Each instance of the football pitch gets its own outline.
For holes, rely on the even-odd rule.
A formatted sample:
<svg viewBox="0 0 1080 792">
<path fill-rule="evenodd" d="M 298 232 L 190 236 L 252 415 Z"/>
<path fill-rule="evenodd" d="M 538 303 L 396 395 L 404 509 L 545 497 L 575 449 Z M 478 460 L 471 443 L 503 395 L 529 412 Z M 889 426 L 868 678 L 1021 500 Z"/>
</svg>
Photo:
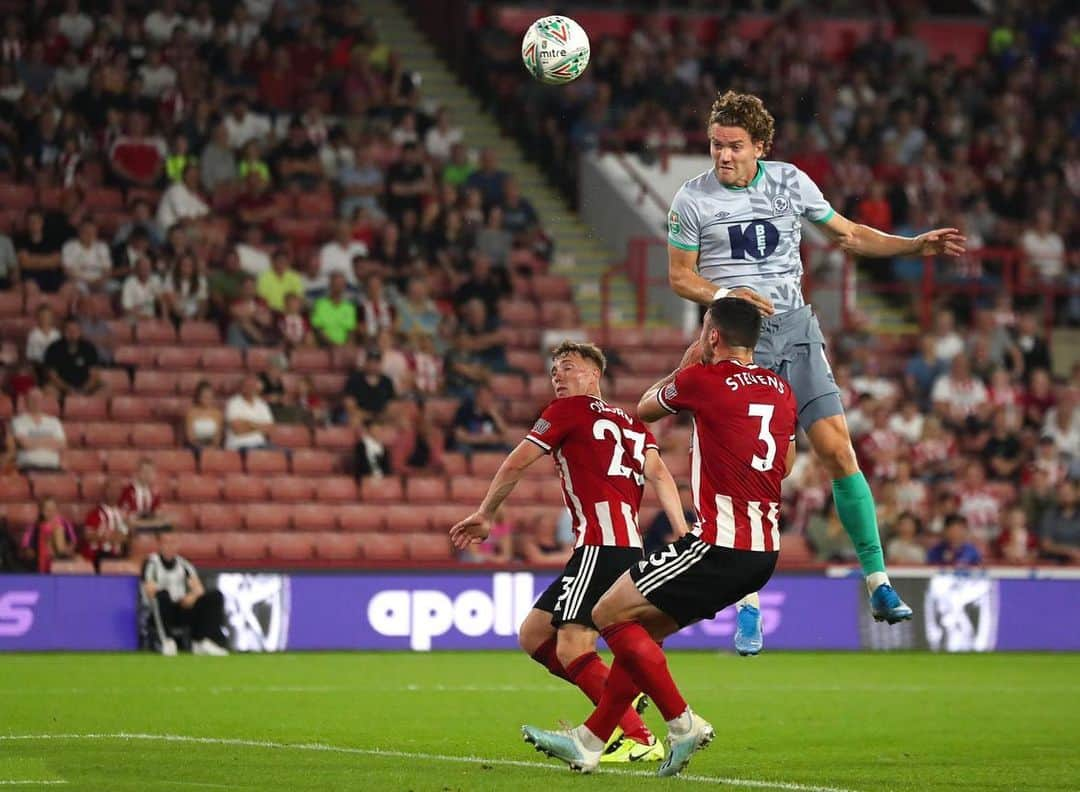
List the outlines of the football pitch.
<svg viewBox="0 0 1080 792">
<path fill-rule="evenodd" d="M 0 789 L 127 790 L 435 790 L 615 790 L 668 788 L 826 792 L 898 790 L 1080 790 L 1080 656 L 768 653 L 750 660 L 717 653 L 675 652 L 670 664 L 691 705 L 715 725 L 718 737 L 677 780 L 651 777 L 657 765 L 602 765 L 598 775 L 580 777 L 521 742 L 522 722 L 557 728 L 559 719 L 580 723 L 589 709 L 583 696 L 518 653 L 252 654 L 227 657 L 68 654 L 0 656 Z M 663 723 L 653 707 L 645 719 L 662 736 Z"/>
</svg>

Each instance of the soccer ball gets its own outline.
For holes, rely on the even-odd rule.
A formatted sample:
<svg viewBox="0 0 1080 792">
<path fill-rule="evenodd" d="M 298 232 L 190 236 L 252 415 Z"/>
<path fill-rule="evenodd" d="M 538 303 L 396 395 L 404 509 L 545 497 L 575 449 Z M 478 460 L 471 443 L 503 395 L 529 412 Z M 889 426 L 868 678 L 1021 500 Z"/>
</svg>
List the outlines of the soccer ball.
<svg viewBox="0 0 1080 792">
<path fill-rule="evenodd" d="M 522 44 L 522 57 L 525 67 L 534 78 L 543 83 L 556 85 L 569 83 L 579 77 L 586 69 L 590 56 L 590 43 L 584 29 L 572 19 L 562 16 L 548 16 L 537 20 L 526 31 Z"/>
</svg>

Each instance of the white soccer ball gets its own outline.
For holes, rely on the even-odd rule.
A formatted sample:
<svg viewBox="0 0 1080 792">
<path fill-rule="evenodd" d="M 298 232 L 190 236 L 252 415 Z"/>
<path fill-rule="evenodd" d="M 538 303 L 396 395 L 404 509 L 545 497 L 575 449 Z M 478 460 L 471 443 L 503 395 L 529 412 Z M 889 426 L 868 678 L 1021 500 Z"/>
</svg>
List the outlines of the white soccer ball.
<svg viewBox="0 0 1080 792">
<path fill-rule="evenodd" d="M 522 57 L 525 67 L 534 78 L 545 84 L 566 84 L 578 78 L 585 70 L 589 62 L 591 48 L 587 34 L 581 26 L 570 18 L 556 15 L 540 18 L 529 27 L 524 36 L 522 44 Z"/>
</svg>

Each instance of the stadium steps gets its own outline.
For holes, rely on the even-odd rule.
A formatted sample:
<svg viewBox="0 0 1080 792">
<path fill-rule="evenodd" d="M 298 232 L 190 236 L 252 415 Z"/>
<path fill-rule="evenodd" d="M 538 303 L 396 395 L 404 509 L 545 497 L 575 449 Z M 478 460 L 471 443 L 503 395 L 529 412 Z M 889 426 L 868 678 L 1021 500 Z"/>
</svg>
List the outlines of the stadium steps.
<svg viewBox="0 0 1080 792">
<path fill-rule="evenodd" d="M 422 91 L 425 98 L 450 109 L 455 123 L 464 130 L 466 142 L 473 147 L 491 147 L 496 150 L 501 167 L 517 178 L 523 194 L 533 203 L 555 245 L 555 260 L 551 271 L 571 279 L 574 289 L 574 297 L 583 325 L 599 325 L 601 317 L 600 280 L 615 256 L 568 207 L 556 191 L 552 189 L 538 166 L 524 159 L 516 142 L 502 134 L 495 120 L 461 82 L 417 28 L 402 7 L 392 0 L 373 0 L 366 4 L 367 11 L 377 22 L 380 39 L 401 54 L 409 69 L 422 75 Z M 612 316 L 618 325 L 633 318 L 636 302 L 635 287 L 625 278 L 620 276 L 612 280 Z"/>
</svg>

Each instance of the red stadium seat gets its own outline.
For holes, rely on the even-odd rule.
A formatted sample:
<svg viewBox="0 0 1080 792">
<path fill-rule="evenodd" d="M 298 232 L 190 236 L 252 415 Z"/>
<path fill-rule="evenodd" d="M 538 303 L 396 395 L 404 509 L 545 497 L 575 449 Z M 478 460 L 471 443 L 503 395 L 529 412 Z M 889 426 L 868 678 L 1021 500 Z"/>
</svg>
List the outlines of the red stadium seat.
<svg viewBox="0 0 1080 792">
<path fill-rule="evenodd" d="M 175 344 L 177 340 L 176 330 L 170 321 L 141 319 L 134 325 L 134 338 L 139 344 L 160 345 L 166 345 Z"/>
<path fill-rule="evenodd" d="M 130 377 L 127 371 L 123 369 L 98 369 L 100 377 L 110 395 L 113 396 L 126 394 L 130 392 L 132 387 Z"/>
<path fill-rule="evenodd" d="M 225 560 L 248 561 L 254 561 L 266 559 L 267 549 L 265 536 L 240 533 L 229 533 L 223 535 L 221 539 L 221 555 Z"/>
<path fill-rule="evenodd" d="M 222 482 L 219 476 L 213 475 L 192 475 L 178 475 L 176 482 L 176 498 L 181 501 L 197 503 L 214 501 L 220 498 Z"/>
<path fill-rule="evenodd" d="M 13 209 L 26 210 L 34 207 L 37 202 L 37 198 L 34 186 L 25 184 L 4 183 L 0 185 L 0 205 L 7 209 Z"/>
<path fill-rule="evenodd" d="M 267 496 L 267 485 L 266 480 L 260 477 L 240 474 L 231 474 L 226 476 L 223 486 L 223 496 L 226 501 L 248 502 L 265 500 Z"/>
<path fill-rule="evenodd" d="M 334 476 L 323 478 L 319 480 L 314 494 L 316 499 L 323 502 L 331 502 L 352 503 L 358 500 L 358 495 L 356 483 L 352 478 L 344 476 Z"/>
<path fill-rule="evenodd" d="M 138 423 L 131 425 L 131 443 L 142 450 L 160 448 L 167 448 L 175 446 L 176 439 L 172 425 L 161 423 Z"/>
<path fill-rule="evenodd" d="M 196 529 L 197 525 L 197 519 L 191 506 L 187 504 L 173 502 L 169 502 L 164 506 L 163 510 L 168 516 L 174 530 L 177 531 L 192 531 Z"/>
<path fill-rule="evenodd" d="M 468 475 L 468 462 L 466 458 L 463 454 L 456 452 L 444 452 L 442 459 L 443 470 L 447 477 L 453 477 L 457 476 Z"/>
<path fill-rule="evenodd" d="M 520 504 L 528 504 L 535 503 L 541 500 L 540 487 L 540 480 L 533 478 L 523 478 L 518 483 L 510 497 L 511 503 L 515 505 Z"/>
<path fill-rule="evenodd" d="M 322 449 L 337 449 L 352 450 L 356 442 L 356 432 L 352 427 L 332 426 L 317 428 L 314 433 L 314 447 Z"/>
<path fill-rule="evenodd" d="M 73 431 L 76 426 L 81 426 L 82 445 L 92 448 L 116 447 L 126 445 L 130 442 L 130 425 L 111 422 L 96 422 L 98 423 L 71 424 Z"/>
<path fill-rule="evenodd" d="M 450 480 L 450 500 L 479 505 L 486 493 L 489 486 L 489 479 L 465 477 Z"/>
<path fill-rule="evenodd" d="M 288 531 L 291 524 L 291 512 L 279 504 L 269 503 L 250 503 L 242 509 L 246 531 L 262 533 Z"/>
<path fill-rule="evenodd" d="M 380 507 L 385 511 L 386 523 L 386 530 L 391 533 L 402 533 L 427 532 L 432 528 L 430 510 L 426 508 L 419 509 L 411 505 L 401 504 L 392 504 Z"/>
<path fill-rule="evenodd" d="M 199 527 L 201 531 L 218 533 L 242 530 L 243 526 L 242 512 L 234 505 L 217 503 L 204 503 L 192 506 L 193 513 L 197 516 Z"/>
<path fill-rule="evenodd" d="M 31 498 L 31 489 L 29 479 L 20 474 L 0 476 L 0 501 L 24 501 Z"/>
<path fill-rule="evenodd" d="M 441 477 L 410 477 L 406 483 L 406 498 L 409 503 L 445 503 L 448 493 L 446 479 Z"/>
<path fill-rule="evenodd" d="M 546 382 L 548 371 L 547 362 L 546 358 L 534 351 L 516 350 L 510 349 L 507 353 L 507 361 L 512 366 L 527 372 L 531 375 L 544 378 Z"/>
<path fill-rule="evenodd" d="M 453 557 L 453 551 L 447 535 L 435 534 L 414 534 L 406 537 L 407 552 L 410 560 L 421 562 L 451 561 Z"/>
<path fill-rule="evenodd" d="M 297 216 L 305 218 L 319 218 L 323 220 L 331 220 L 334 216 L 334 204 L 333 195 L 328 192 L 307 192 L 298 194 L 295 209 Z"/>
<path fill-rule="evenodd" d="M 315 392 L 321 396 L 336 399 L 341 395 L 344 390 L 347 379 L 346 373 L 317 373 L 311 376 Z"/>
<path fill-rule="evenodd" d="M 331 505 L 305 503 L 296 505 L 291 508 L 293 527 L 298 532 L 323 532 L 333 530 L 336 524 L 336 507 Z"/>
<path fill-rule="evenodd" d="M 86 192 L 84 200 L 86 206 L 93 207 L 94 211 L 99 212 L 103 210 L 122 210 L 124 207 L 124 197 L 122 192 L 116 189 L 100 187 L 90 189 Z"/>
<path fill-rule="evenodd" d="M 200 453 L 199 464 L 200 472 L 204 474 L 219 474 L 240 473 L 243 468 L 240 452 L 220 449 L 207 448 Z"/>
<path fill-rule="evenodd" d="M 179 339 L 182 343 L 203 346 L 221 343 L 221 337 L 219 328 L 215 323 L 206 321 L 197 321 L 191 320 L 181 324 L 179 332 Z"/>
<path fill-rule="evenodd" d="M 563 302 L 570 302 L 572 294 L 571 283 L 565 276 L 555 275 L 535 275 L 532 279 L 532 293 L 537 300 L 542 303 L 546 301 Z"/>
<path fill-rule="evenodd" d="M 143 455 L 140 451 L 125 449 L 108 449 L 103 452 L 107 472 L 112 475 L 129 476 L 134 474 Z"/>
<path fill-rule="evenodd" d="M 570 328 L 578 326 L 580 322 L 575 308 L 572 303 L 550 302 L 543 302 L 540 306 L 540 320 L 541 326 L 552 328 Z"/>
<path fill-rule="evenodd" d="M 3 508 L 6 517 L 9 530 L 22 531 L 35 520 L 38 514 L 38 506 L 36 502 L 28 500 L 6 503 Z"/>
<path fill-rule="evenodd" d="M 244 363 L 242 351 L 233 347 L 220 346 L 216 347 L 208 347 L 202 350 L 201 359 L 201 368 L 211 371 L 221 371 L 235 373 L 244 372 Z"/>
<path fill-rule="evenodd" d="M 331 367 L 330 353 L 325 349 L 301 347 L 293 350 L 290 359 L 290 368 L 294 371 L 304 373 L 320 373 L 329 371 Z"/>
<path fill-rule="evenodd" d="M 513 374 L 495 374 L 492 379 L 492 389 L 497 399 L 512 400 L 524 399 L 526 395 L 526 385 L 524 380 L 520 376 Z"/>
<path fill-rule="evenodd" d="M 269 497 L 274 501 L 294 503 L 310 503 L 314 497 L 319 480 L 292 476 L 278 476 L 268 480 Z"/>
<path fill-rule="evenodd" d="M 122 345 L 130 343 L 134 337 L 134 332 L 132 323 L 126 319 L 115 319 L 106 321 L 115 343 Z"/>
<path fill-rule="evenodd" d="M 247 370 L 255 373 L 266 371 L 269 367 L 270 360 L 282 354 L 280 349 L 253 347 L 245 350 L 245 365 Z"/>
<path fill-rule="evenodd" d="M 360 543 L 357 534 L 344 534 L 322 532 L 309 535 L 316 555 L 320 559 L 339 561 L 350 561 L 358 559 L 360 555 Z"/>
<path fill-rule="evenodd" d="M 154 416 L 153 410 L 154 400 L 137 396 L 116 396 L 111 399 L 109 403 L 110 416 L 115 420 L 133 422 L 151 420 Z"/>
<path fill-rule="evenodd" d="M 63 407 L 63 417 L 65 421 L 72 420 L 84 421 L 105 420 L 108 413 L 108 400 L 103 396 L 93 396 L 71 395 L 65 399 Z"/>
<path fill-rule="evenodd" d="M 102 500 L 106 497 L 106 487 L 109 480 L 106 474 L 98 473 L 86 473 L 79 476 L 79 486 L 80 498 L 85 501 L 98 502 Z"/>
<path fill-rule="evenodd" d="M 160 474 L 173 476 L 180 474 L 193 474 L 196 469 L 195 459 L 193 454 L 189 449 L 174 448 L 151 451 L 147 452 L 146 456 L 153 461 Z"/>
<path fill-rule="evenodd" d="M 194 561 L 201 560 L 207 561 L 219 559 L 221 552 L 221 536 L 214 534 L 188 533 L 178 533 L 176 536 L 179 554 Z"/>
<path fill-rule="evenodd" d="M 39 499 L 46 497 L 51 497 L 59 501 L 73 501 L 79 498 L 79 489 L 77 477 L 64 473 L 43 473 L 30 476 L 30 483 L 34 498 Z"/>
<path fill-rule="evenodd" d="M 94 574 L 94 569 L 92 563 L 79 555 L 73 558 L 53 560 L 50 570 L 50 573 L 54 575 L 90 575 Z"/>
<path fill-rule="evenodd" d="M 311 444 L 311 431 L 307 426 L 296 424 L 276 424 L 270 428 L 268 435 L 271 443 L 278 446 L 291 449 L 308 448 Z"/>
<path fill-rule="evenodd" d="M 347 371 L 352 369 L 355 365 L 358 358 L 358 348 L 350 344 L 348 345 L 336 346 L 331 348 L 331 359 L 332 367 L 337 370 Z"/>
<path fill-rule="evenodd" d="M 446 398 L 431 399 L 427 404 L 426 411 L 429 418 L 435 426 L 445 427 L 450 424 L 455 414 L 459 408 L 460 404 L 457 400 Z"/>
<path fill-rule="evenodd" d="M 470 461 L 470 467 L 473 476 L 482 477 L 492 477 L 499 469 L 506 457 L 506 454 L 501 452 L 477 452 L 472 455 Z"/>
<path fill-rule="evenodd" d="M 139 369 L 135 372 L 134 387 L 134 392 L 143 395 L 170 395 L 177 393 L 178 375 L 174 372 Z"/>
<path fill-rule="evenodd" d="M 499 304 L 499 314 L 504 324 L 510 326 L 539 326 L 540 320 L 540 312 L 532 301 L 514 300 L 512 301 L 504 301 Z"/>
<path fill-rule="evenodd" d="M 0 317 L 17 317 L 22 316 L 24 302 L 22 292 L 18 290 L 0 291 Z"/>
<path fill-rule="evenodd" d="M 536 481 L 537 489 L 537 500 L 545 504 L 556 505 L 563 502 L 562 487 L 561 480 L 557 477 L 551 476 L 545 479 L 540 479 Z"/>
<path fill-rule="evenodd" d="M 407 559 L 407 550 L 404 538 L 398 535 L 380 534 L 359 534 L 357 536 L 363 556 L 366 560 L 376 562 L 384 562 L 403 561 Z"/>
<path fill-rule="evenodd" d="M 399 478 L 391 476 L 378 479 L 374 478 L 366 478 L 361 482 L 360 497 L 364 502 L 373 503 L 400 503 L 404 496 L 402 483 Z"/>
<path fill-rule="evenodd" d="M 428 532 L 447 534 L 452 526 L 476 509 L 465 507 L 459 504 L 444 503 L 439 505 L 426 506 L 425 510 L 429 518 Z"/>
<path fill-rule="evenodd" d="M 314 556 L 313 543 L 308 535 L 292 533 L 272 533 L 266 536 L 270 559 L 290 562 L 311 560 Z"/>
<path fill-rule="evenodd" d="M 160 368 L 172 371 L 189 370 L 198 368 L 201 353 L 198 348 L 180 346 L 178 347 L 165 347 L 159 350 L 156 357 L 156 365 Z"/>
<path fill-rule="evenodd" d="M 102 559 L 99 563 L 99 574 L 103 576 L 139 576 L 141 572 L 141 564 L 137 561 L 133 559 Z"/>
<path fill-rule="evenodd" d="M 292 453 L 291 466 L 293 474 L 310 476 L 317 475 L 330 475 L 338 471 L 340 455 L 332 452 L 313 449 L 298 449 Z"/>
<path fill-rule="evenodd" d="M 377 532 L 385 529 L 385 515 L 383 510 L 376 505 L 351 503 L 333 506 L 337 519 L 337 524 L 342 531 L 355 533 L 362 532 Z"/>
<path fill-rule="evenodd" d="M 245 462 L 245 468 L 248 473 L 254 475 L 263 475 L 282 474 L 288 472 L 288 461 L 284 452 L 270 449 L 253 449 L 247 452 Z"/>
<path fill-rule="evenodd" d="M 10 398 L 7 394 L 0 393 L 0 419 L 10 419 L 14 413 L 14 406 Z"/>
<path fill-rule="evenodd" d="M 103 455 L 99 450 L 77 449 L 69 449 L 63 452 L 63 460 L 65 468 L 72 473 L 100 472 L 104 467 Z"/>
</svg>

